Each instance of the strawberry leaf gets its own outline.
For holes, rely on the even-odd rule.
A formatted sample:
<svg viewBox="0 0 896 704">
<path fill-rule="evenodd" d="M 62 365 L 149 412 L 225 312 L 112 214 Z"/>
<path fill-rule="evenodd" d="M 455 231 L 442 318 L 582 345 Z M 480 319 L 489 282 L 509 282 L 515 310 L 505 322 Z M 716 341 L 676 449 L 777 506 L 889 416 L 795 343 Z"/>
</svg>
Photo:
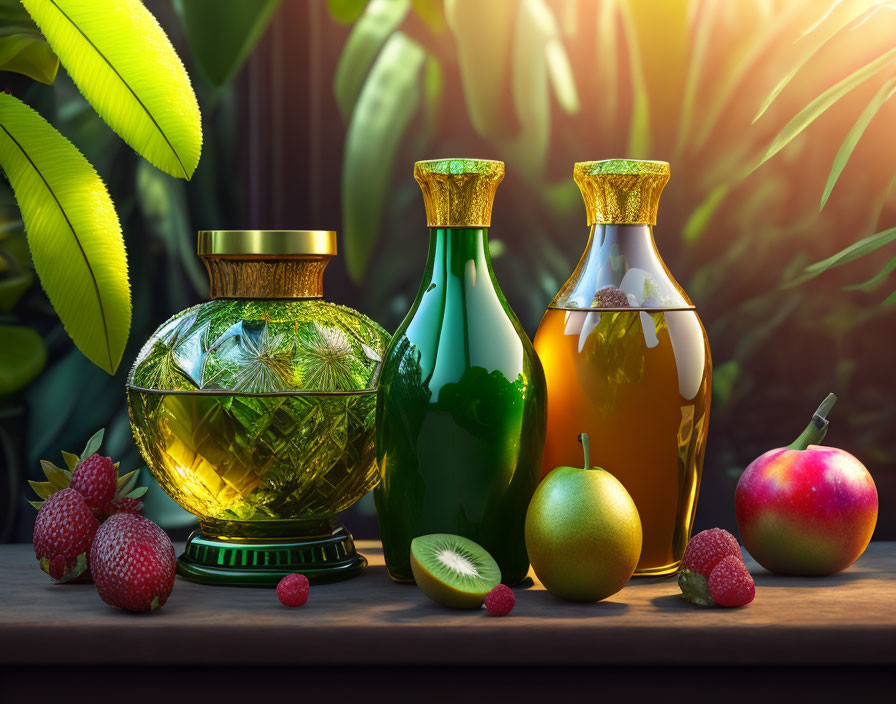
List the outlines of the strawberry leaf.
<svg viewBox="0 0 896 704">
<path fill-rule="evenodd" d="M 30 480 L 28 482 L 36 494 L 42 499 L 48 499 L 54 492 L 54 490 L 49 482 L 38 482 Z"/>
<path fill-rule="evenodd" d="M 101 428 L 88 440 L 86 445 L 80 456 L 81 461 L 87 458 L 98 452 L 101 446 L 104 434 L 104 428 Z"/>
<path fill-rule="evenodd" d="M 682 592 L 681 597 L 695 604 L 702 606 L 715 606 L 715 602 L 711 598 L 707 581 L 703 575 L 684 568 L 679 572 L 678 583 Z"/>
<path fill-rule="evenodd" d="M 137 499 L 145 495 L 148 490 L 148 487 L 139 487 L 135 489 L 126 495 L 127 498 Z"/>
<path fill-rule="evenodd" d="M 116 494 L 122 496 L 133 490 L 137 482 L 139 470 L 134 470 L 118 478 Z"/>
<path fill-rule="evenodd" d="M 74 470 L 80 461 L 80 457 L 78 455 L 64 451 L 61 452 L 61 453 L 69 471 L 74 471 Z"/>
<path fill-rule="evenodd" d="M 54 491 L 59 491 L 68 487 L 71 479 L 71 473 L 57 467 L 47 460 L 41 460 L 41 466 Z"/>
<path fill-rule="evenodd" d="M 28 503 L 33 506 L 33 507 L 39 511 L 42 507 L 44 505 L 44 501 L 36 501 L 28 500 Z"/>
</svg>

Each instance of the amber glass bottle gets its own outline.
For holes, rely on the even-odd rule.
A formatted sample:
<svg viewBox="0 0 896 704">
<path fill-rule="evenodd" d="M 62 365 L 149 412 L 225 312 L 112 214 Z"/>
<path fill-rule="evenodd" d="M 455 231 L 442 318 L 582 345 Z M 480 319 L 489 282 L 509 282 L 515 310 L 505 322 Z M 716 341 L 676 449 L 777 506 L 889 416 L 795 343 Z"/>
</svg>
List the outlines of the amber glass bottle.
<svg viewBox="0 0 896 704">
<path fill-rule="evenodd" d="M 612 472 L 625 486 L 638 506 L 643 528 L 643 548 L 635 575 L 666 575 L 677 571 L 692 527 L 706 442 L 711 390 L 711 360 L 706 334 L 692 304 L 661 260 L 653 236 L 660 195 L 669 178 L 669 165 L 664 162 L 623 160 L 576 163 L 573 174 L 585 201 L 590 231 L 588 243 L 575 271 L 551 303 L 536 333 L 535 346 L 543 364 L 548 388 L 548 420 L 542 475 L 559 466 L 576 466 L 581 452 L 576 435 L 586 431 L 592 440 L 594 464 Z"/>
</svg>

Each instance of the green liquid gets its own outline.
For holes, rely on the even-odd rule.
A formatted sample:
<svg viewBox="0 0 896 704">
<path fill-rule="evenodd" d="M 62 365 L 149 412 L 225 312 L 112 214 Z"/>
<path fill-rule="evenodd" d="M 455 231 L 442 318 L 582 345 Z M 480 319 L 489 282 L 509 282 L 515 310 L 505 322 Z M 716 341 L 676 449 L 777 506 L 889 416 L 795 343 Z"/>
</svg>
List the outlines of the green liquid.
<svg viewBox="0 0 896 704">
<path fill-rule="evenodd" d="M 529 565 L 524 540 L 525 512 L 538 481 L 544 441 L 546 392 L 543 371 L 532 345 L 503 296 L 490 266 L 486 228 L 431 229 L 429 253 L 424 278 L 415 301 L 387 351 L 377 397 L 377 457 L 381 478 L 375 497 L 387 568 L 394 580 L 411 580 L 410 543 L 417 536 L 433 533 L 455 533 L 481 544 L 498 561 L 504 582 L 513 584 L 524 579 Z"/>
</svg>

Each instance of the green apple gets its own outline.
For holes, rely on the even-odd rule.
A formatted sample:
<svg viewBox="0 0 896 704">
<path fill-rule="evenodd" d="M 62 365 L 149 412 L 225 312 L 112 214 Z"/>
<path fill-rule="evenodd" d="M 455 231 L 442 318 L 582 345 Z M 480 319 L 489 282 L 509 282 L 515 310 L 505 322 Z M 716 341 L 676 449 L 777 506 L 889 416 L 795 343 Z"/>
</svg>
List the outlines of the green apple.
<svg viewBox="0 0 896 704">
<path fill-rule="evenodd" d="M 639 560 L 642 543 L 642 527 L 635 503 L 622 484 L 610 473 L 600 468 L 591 468 L 587 433 L 578 436 L 584 451 L 585 468 L 559 467 L 550 472 L 536 490 L 528 508 L 525 525 L 525 540 L 530 561 L 538 578 L 549 592 L 563 599 L 580 602 L 595 602 L 618 592 L 630 579 Z"/>
</svg>

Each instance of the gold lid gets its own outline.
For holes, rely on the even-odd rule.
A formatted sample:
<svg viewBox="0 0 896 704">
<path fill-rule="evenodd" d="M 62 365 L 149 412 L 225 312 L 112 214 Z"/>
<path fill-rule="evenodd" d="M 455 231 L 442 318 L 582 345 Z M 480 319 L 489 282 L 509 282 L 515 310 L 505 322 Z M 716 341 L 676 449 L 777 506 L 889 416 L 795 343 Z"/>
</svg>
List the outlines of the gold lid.
<svg viewBox="0 0 896 704">
<path fill-rule="evenodd" d="M 504 162 L 476 159 L 451 158 L 415 162 L 414 177 L 422 190 L 429 227 L 489 227 L 493 202 L 497 187 L 504 177 Z"/>
<path fill-rule="evenodd" d="M 574 165 L 574 179 L 579 187 L 586 205 L 588 225 L 601 224 L 656 224 L 660 196 L 670 177 L 670 167 L 667 162 L 639 160 L 613 159 L 599 161 L 579 162 Z"/>
<path fill-rule="evenodd" d="M 216 231 L 199 231 L 198 236 L 198 255 L 203 256 L 230 256 L 255 255 L 281 257 L 323 256 L 333 256 L 337 254 L 336 232 L 327 230 L 218 230 Z"/>
</svg>

